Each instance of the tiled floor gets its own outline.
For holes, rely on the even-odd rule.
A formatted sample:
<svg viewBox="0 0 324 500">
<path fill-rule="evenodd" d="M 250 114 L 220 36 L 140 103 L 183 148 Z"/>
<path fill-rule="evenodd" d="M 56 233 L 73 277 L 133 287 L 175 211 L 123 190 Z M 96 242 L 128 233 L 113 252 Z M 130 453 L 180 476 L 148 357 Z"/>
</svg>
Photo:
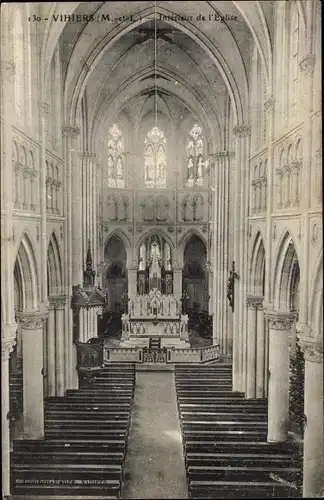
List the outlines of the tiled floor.
<svg viewBox="0 0 324 500">
<path fill-rule="evenodd" d="M 170 372 L 137 372 L 133 412 L 132 413 L 132 425 L 126 462 L 126 474 L 123 498 L 128 499 L 174 499 L 187 498 L 187 487 L 182 449 L 181 432 L 176 403 L 174 374 Z"/>
</svg>

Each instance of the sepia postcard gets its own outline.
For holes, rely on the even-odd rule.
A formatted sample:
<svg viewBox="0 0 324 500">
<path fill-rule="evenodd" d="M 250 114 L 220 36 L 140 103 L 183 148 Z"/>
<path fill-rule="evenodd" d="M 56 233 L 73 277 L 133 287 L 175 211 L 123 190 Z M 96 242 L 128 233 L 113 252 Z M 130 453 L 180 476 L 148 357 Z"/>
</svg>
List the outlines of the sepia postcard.
<svg viewBox="0 0 324 500">
<path fill-rule="evenodd" d="M 1 272 L 2 418 L 2 499 L 65 500 L 217 498 L 319 498 L 324 496 L 322 159 L 321 2 L 317 0 L 210 1 L 10 2 L 1 5 Z"/>
</svg>

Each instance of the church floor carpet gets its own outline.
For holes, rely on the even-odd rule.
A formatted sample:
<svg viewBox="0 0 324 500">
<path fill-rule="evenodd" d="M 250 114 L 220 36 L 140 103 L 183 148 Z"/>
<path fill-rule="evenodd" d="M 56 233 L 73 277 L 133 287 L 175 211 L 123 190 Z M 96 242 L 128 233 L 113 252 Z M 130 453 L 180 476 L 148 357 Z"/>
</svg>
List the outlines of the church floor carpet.
<svg viewBox="0 0 324 500">
<path fill-rule="evenodd" d="M 185 467 L 183 456 L 181 432 L 177 409 L 174 374 L 169 372 L 137 372 L 135 390 L 131 430 L 126 461 L 126 469 L 123 498 L 128 499 L 152 499 L 159 498 L 163 499 L 188 498 Z"/>
</svg>

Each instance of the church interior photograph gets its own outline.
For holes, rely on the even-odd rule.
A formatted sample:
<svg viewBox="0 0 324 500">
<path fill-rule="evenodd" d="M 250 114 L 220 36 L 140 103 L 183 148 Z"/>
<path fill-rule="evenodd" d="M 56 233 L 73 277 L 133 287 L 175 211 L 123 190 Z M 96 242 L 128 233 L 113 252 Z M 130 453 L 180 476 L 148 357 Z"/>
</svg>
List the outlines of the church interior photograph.
<svg viewBox="0 0 324 500">
<path fill-rule="evenodd" d="M 1 10 L 1 206 L 2 498 L 8 500 L 48 500 L 286 498 L 324 498 L 322 158 L 321 66 L 321 0 L 226 0 L 222 1 L 166 1 L 3 3 Z"/>
</svg>

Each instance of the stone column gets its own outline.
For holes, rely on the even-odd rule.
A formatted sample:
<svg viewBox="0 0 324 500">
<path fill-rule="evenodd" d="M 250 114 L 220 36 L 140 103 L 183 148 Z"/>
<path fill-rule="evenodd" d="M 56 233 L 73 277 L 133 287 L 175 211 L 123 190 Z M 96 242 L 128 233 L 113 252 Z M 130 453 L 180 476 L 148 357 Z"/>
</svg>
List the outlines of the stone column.
<svg viewBox="0 0 324 500">
<path fill-rule="evenodd" d="M 15 203 L 14 203 L 16 208 L 21 208 L 21 175 L 22 167 L 21 163 L 17 162 L 16 161 L 15 168 Z"/>
<path fill-rule="evenodd" d="M 37 181 L 38 177 L 38 173 L 36 170 L 32 170 L 30 176 L 31 176 L 31 180 L 30 184 L 31 188 L 31 209 L 32 211 L 36 211 L 38 202 L 37 199 L 38 183 Z"/>
<path fill-rule="evenodd" d="M 287 440 L 288 435 L 289 413 L 289 335 L 291 326 L 294 320 L 294 316 L 290 313 L 281 313 L 274 311 L 270 311 L 266 313 L 269 324 L 269 381 L 268 404 L 268 442 L 282 442 Z"/>
<path fill-rule="evenodd" d="M 180 300 L 182 296 L 182 270 L 183 269 L 178 266 L 174 266 L 173 271 L 173 293 L 178 303 L 179 307 L 180 309 L 181 307 L 181 302 Z"/>
<path fill-rule="evenodd" d="M 300 337 L 301 346 L 305 354 L 305 374 L 304 397 L 304 411 L 306 418 L 304 433 L 304 451 L 303 474 L 303 498 L 309 498 L 319 497 L 323 496 L 324 482 L 324 446 L 323 435 L 324 431 L 323 426 L 324 419 L 323 408 L 323 342 L 322 338 Z"/>
<path fill-rule="evenodd" d="M 44 408 L 43 385 L 43 326 L 47 316 L 41 312 L 25 312 L 18 315 L 22 327 L 23 349 L 23 378 L 24 426 L 24 437 L 27 439 L 36 439 L 43 436 L 44 432 Z"/>
<path fill-rule="evenodd" d="M 136 262 L 134 262 L 128 266 L 128 298 L 132 298 L 136 295 L 137 291 L 137 271 L 138 267 Z"/>
<path fill-rule="evenodd" d="M 263 301 L 263 297 L 257 305 L 257 329 L 256 352 L 256 391 L 255 398 L 264 398 L 265 370 L 265 339 L 264 316 Z"/>
<path fill-rule="evenodd" d="M 73 256 L 73 245 L 78 236 L 75 234 L 73 240 L 72 226 L 74 225 L 73 218 L 77 211 L 81 212 L 79 199 L 76 207 L 73 200 L 76 195 L 80 196 L 80 191 L 79 187 L 80 181 L 80 172 L 78 172 L 78 161 L 77 157 L 78 139 L 81 130 L 77 127 L 69 125 L 62 127 L 64 156 L 65 181 L 62 185 L 63 189 L 63 209 L 66 220 L 64 227 L 64 261 L 65 267 L 64 272 L 66 283 L 65 292 L 70 303 L 72 289 L 72 285 L 82 284 L 82 261 L 79 251 L 76 260 Z M 78 388 L 78 373 L 76 367 L 76 348 L 73 342 L 73 323 L 72 310 L 68 304 L 65 313 L 66 321 L 65 321 L 67 336 L 68 334 L 67 344 L 69 348 L 66 354 L 68 358 L 67 364 L 69 369 L 68 387 L 72 389 Z M 76 192 L 72 187 L 75 182 L 76 177 L 78 187 Z M 79 218 L 76 222 L 76 227 L 79 228 Z"/>
<path fill-rule="evenodd" d="M 55 336 L 56 332 L 55 325 L 55 303 L 50 296 L 49 301 L 49 309 L 47 327 L 47 385 L 48 389 L 47 392 L 48 396 L 55 396 L 56 379 L 55 376 Z"/>
<path fill-rule="evenodd" d="M 242 125 L 234 127 L 233 133 L 236 137 L 236 146 L 235 150 L 236 164 L 236 183 L 234 197 L 235 197 L 234 220 L 234 258 L 236 271 L 239 276 L 235 283 L 234 301 L 235 305 L 233 319 L 233 389 L 246 392 L 246 359 L 247 311 L 245 304 L 248 280 L 248 259 L 247 248 L 248 244 L 247 225 L 249 198 L 249 148 L 251 129 L 249 125 Z"/>
<path fill-rule="evenodd" d="M 249 398 L 256 398 L 256 382 L 257 360 L 256 356 L 257 348 L 257 308 L 262 306 L 263 301 L 263 297 L 247 296 L 247 315 L 248 327 L 247 336 L 248 334 L 247 343 L 247 374 L 246 397 Z"/>
<path fill-rule="evenodd" d="M 64 322 L 64 313 L 66 300 L 66 296 L 56 296 L 55 299 L 55 316 L 56 322 L 55 335 L 56 359 L 55 368 L 56 390 L 56 396 L 64 396 L 65 390 L 65 380 L 64 357 L 64 339 L 65 335 Z"/>
<path fill-rule="evenodd" d="M 16 332 L 17 325 L 14 322 L 13 324 L 1 326 L 1 351 L 2 355 L 1 368 L 1 402 L 2 442 L 2 497 L 4 498 L 10 494 L 10 438 L 9 415 L 9 360 L 10 354 L 15 344 Z"/>
</svg>

